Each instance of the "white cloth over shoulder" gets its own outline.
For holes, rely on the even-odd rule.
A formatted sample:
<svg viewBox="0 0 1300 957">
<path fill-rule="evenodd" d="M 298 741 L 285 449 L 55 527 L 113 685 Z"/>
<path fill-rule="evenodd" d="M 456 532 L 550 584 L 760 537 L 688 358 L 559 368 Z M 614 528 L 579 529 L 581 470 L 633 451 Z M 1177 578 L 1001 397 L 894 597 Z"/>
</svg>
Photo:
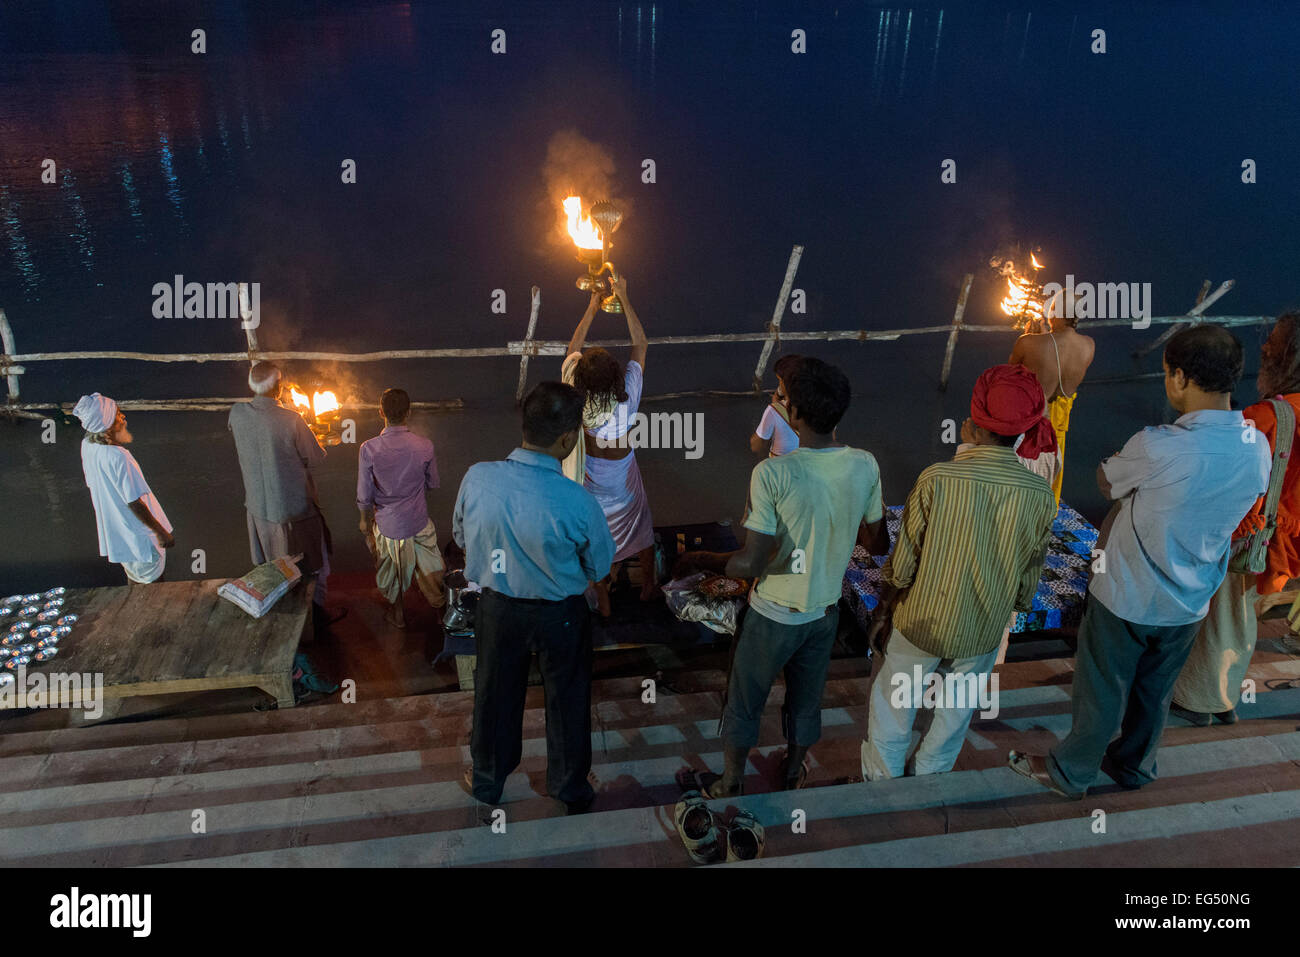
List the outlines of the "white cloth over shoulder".
<svg viewBox="0 0 1300 957">
<path fill-rule="evenodd" d="M 577 482 L 581 476 L 582 484 L 594 495 L 604 514 L 616 549 L 614 561 L 619 561 L 653 545 L 653 522 L 634 451 L 621 459 L 604 459 L 585 455 L 585 442 L 579 442 L 574 452 L 563 464 L 565 475 Z M 607 413 L 588 417 L 586 434 L 610 443 L 626 436 L 638 411 L 643 388 L 643 370 L 639 362 L 632 360 L 626 363 L 624 389 L 628 397 Z M 566 360 L 562 373 L 565 382 L 571 383 L 579 354 L 574 352 Z"/>
<path fill-rule="evenodd" d="M 163 528 L 170 532 L 172 527 L 131 453 L 123 446 L 98 444 L 83 440 L 81 447 L 84 473 L 96 515 L 100 554 L 117 563 L 140 562 L 153 563 L 161 550 L 152 533 L 129 508 L 131 502 L 142 500 L 149 511 Z"/>
<path fill-rule="evenodd" d="M 765 409 L 755 434 L 764 441 L 771 440 L 770 454 L 777 456 L 788 454 L 799 447 L 799 437 L 775 405 L 769 404 Z"/>
</svg>

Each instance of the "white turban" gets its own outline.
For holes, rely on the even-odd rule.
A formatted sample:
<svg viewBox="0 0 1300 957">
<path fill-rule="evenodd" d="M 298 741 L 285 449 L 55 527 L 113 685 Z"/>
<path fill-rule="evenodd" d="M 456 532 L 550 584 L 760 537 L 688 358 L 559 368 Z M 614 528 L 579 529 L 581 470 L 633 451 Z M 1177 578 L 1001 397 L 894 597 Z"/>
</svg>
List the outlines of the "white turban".
<svg viewBox="0 0 1300 957">
<path fill-rule="evenodd" d="M 110 430 L 117 416 L 118 406 L 115 401 L 96 393 L 82 396 L 72 411 L 81 422 L 86 431 L 92 433 L 102 433 Z"/>
</svg>

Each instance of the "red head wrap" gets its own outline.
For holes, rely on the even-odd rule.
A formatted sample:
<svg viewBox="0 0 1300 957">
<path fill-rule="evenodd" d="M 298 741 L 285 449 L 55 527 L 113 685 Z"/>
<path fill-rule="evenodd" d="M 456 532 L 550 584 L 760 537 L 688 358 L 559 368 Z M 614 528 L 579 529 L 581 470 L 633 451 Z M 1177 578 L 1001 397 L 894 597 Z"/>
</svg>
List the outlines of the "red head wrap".
<svg viewBox="0 0 1300 957">
<path fill-rule="evenodd" d="M 1050 423 L 1043 415 L 1046 403 L 1043 390 L 1035 374 L 1023 366 L 1003 364 L 991 367 L 981 374 L 974 387 L 971 402 L 971 418 L 975 424 L 999 435 L 1010 436 L 1025 435 L 1017 451 L 1019 456 L 1032 460 L 1044 452 L 1056 452 L 1057 446 L 1056 437 Z"/>
</svg>

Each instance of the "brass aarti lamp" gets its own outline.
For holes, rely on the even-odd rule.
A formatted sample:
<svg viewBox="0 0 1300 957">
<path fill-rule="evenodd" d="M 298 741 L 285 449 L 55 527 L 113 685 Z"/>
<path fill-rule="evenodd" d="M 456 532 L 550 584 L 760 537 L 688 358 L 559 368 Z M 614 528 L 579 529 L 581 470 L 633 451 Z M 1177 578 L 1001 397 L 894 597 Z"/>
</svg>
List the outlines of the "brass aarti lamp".
<svg viewBox="0 0 1300 957">
<path fill-rule="evenodd" d="M 612 244 L 609 238 L 622 222 L 624 213 L 613 202 L 600 201 L 592 205 L 586 217 L 581 216 L 581 197 L 572 196 L 565 199 L 564 207 L 568 220 L 568 230 L 578 249 L 578 259 L 587 266 L 587 273 L 577 279 L 576 286 L 583 291 L 604 293 L 600 307 L 606 313 L 622 313 L 622 304 L 614 293 L 610 280 L 616 275 L 615 266 L 608 257 Z"/>
</svg>

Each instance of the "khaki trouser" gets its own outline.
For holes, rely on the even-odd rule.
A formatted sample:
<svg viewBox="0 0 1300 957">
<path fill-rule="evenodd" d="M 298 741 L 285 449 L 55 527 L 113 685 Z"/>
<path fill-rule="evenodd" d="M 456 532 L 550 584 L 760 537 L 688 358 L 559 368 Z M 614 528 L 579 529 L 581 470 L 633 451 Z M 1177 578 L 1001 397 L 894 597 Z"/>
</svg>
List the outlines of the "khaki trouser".
<svg viewBox="0 0 1300 957">
<path fill-rule="evenodd" d="M 1254 577 L 1229 572 L 1211 600 L 1206 617 L 1202 623 L 1186 663 L 1182 669 L 1174 689 L 1173 701 L 1184 709 L 1203 713 L 1219 713 L 1235 708 L 1240 699 L 1242 685 L 1256 644 L 1258 629 L 1254 606 L 1257 595 Z"/>
</svg>

